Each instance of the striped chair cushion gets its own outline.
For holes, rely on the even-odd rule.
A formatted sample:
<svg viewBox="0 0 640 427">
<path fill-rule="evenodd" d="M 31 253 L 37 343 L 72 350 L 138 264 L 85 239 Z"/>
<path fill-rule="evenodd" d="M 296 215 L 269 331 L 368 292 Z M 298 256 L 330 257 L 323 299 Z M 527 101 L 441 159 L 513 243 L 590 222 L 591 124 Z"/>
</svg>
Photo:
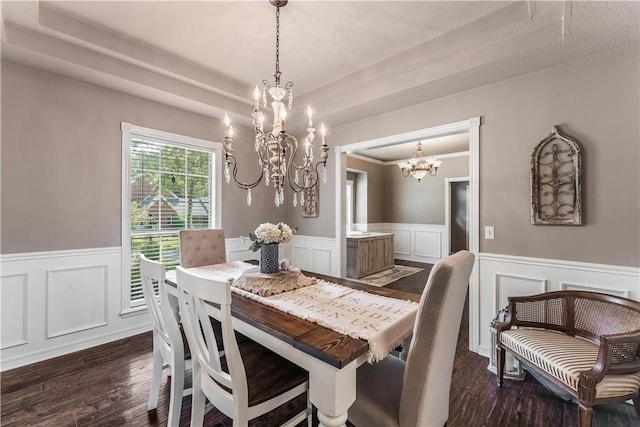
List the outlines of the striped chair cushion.
<svg viewBox="0 0 640 427">
<path fill-rule="evenodd" d="M 518 329 L 505 331 L 500 334 L 500 342 L 504 348 L 522 357 L 545 371 L 572 389 L 577 392 L 579 377 L 579 373 L 593 368 L 598 357 L 598 346 L 590 342 L 555 331 L 530 329 Z M 633 393 L 640 387 L 640 373 L 624 375 L 609 375 L 596 385 L 596 399 L 621 396 Z"/>
</svg>

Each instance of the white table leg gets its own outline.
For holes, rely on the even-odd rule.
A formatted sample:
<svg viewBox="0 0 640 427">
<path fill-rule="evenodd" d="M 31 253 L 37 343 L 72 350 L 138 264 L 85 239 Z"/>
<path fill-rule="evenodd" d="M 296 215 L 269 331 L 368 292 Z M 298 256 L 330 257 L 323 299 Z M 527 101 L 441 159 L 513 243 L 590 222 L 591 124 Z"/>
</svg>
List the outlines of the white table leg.
<svg viewBox="0 0 640 427">
<path fill-rule="evenodd" d="M 311 402 L 318 410 L 318 417 L 321 427 L 340 427 L 345 426 L 348 414 L 348 408 L 352 405 L 355 400 L 356 394 L 356 369 L 358 365 L 357 361 L 354 361 L 342 369 L 337 369 L 324 363 L 316 363 L 310 370 L 310 398 Z"/>
<path fill-rule="evenodd" d="M 347 417 L 347 413 L 342 414 L 338 416 L 334 417 L 326 415 L 318 410 L 317 414 L 319 421 L 319 427 L 343 427 L 346 425 Z"/>
</svg>

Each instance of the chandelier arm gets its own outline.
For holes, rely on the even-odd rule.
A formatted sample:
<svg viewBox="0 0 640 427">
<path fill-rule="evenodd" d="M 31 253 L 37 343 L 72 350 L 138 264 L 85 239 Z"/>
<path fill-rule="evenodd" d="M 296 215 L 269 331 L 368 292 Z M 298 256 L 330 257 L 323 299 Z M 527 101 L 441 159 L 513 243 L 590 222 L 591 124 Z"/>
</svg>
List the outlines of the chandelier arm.
<svg viewBox="0 0 640 427">
<path fill-rule="evenodd" d="M 319 171 L 319 167 L 321 164 L 326 168 L 326 160 L 321 160 L 316 163 L 314 168 L 311 169 L 315 171 L 314 172 L 313 181 L 307 186 L 297 184 L 292 180 L 288 178 L 289 185 L 294 192 L 298 193 L 304 190 L 307 190 L 312 188 L 318 184 L 320 175 Z"/>
<path fill-rule="evenodd" d="M 237 179 L 237 172 L 238 170 L 237 165 L 237 161 L 234 155 L 230 154 L 226 154 L 226 159 L 227 165 L 233 165 L 232 169 L 232 173 L 231 175 L 234 181 L 239 188 L 246 190 L 254 188 L 261 182 L 263 178 L 264 172 L 263 168 L 261 168 L 261 172 L 259 176 L 256 181 L 250 183 L 246 183 L 241 181 Z"/>
</svg>

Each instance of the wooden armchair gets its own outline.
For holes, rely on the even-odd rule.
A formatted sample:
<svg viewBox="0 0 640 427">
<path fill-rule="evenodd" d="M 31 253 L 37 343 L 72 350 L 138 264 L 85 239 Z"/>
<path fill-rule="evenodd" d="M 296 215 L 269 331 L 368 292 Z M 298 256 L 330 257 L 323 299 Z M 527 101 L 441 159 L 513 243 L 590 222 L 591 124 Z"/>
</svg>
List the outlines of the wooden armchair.
<svg viewBox="0 0 640 427">
<path fill-rule="evenodd" d="M 625 298 L 592 292 L 570 291 L 560 291 L 531 296 L 509 298 L 508 312 L 504 322 L 497 325 L 498 384 L 502 387 L 506 349 L 529 369 L 547 379 L 576 398 L 579 405 L 580 427 L 591 427 L 593 415 L 593 405 L 633 399 L 636 411 L 640 417 L 640 303 Z"/>
</svg>

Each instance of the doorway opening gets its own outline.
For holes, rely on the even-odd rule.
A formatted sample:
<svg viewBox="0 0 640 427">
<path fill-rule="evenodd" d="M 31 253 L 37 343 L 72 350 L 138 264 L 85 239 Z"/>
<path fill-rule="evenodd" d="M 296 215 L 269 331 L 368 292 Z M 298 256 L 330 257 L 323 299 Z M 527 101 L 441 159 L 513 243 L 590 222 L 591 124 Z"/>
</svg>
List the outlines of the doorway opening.
<svg viewBox="0 0 640 427">
<path fill-rule="evenodd" d="M 469 177 L 459 177 L 457 178 L 445 178 L 445 223 L 447 241 L 446 247 L 449 255 L 460 250 L 469 250 L 469 244 Z"/>
<path fill-rule="evenodd" d="M 336 215 L 335 228 L 337 267 L 331 273 L 346 278 L 346 206 L 347 153 L 364 149 L 385 147 L 395 144 L 464 133 L 468 133 L 468 195 L 467 199 L 468 219 L 467 225 L 468 243 L 468 250 L 478 256 L 479 251 L 479 137 L 480 117 L 475 117 L 467 120 L 395 135 L 335 147 L 336 163 L 336 185 L 335 189 L 336 203 Z M 480 331 L 479 292 L 479 275 L 478 262 L 476 262 L 472 271 L 469 286 L 469 347 L 471 351 L 478 352 L 479 335 Z"/>
</svg>

